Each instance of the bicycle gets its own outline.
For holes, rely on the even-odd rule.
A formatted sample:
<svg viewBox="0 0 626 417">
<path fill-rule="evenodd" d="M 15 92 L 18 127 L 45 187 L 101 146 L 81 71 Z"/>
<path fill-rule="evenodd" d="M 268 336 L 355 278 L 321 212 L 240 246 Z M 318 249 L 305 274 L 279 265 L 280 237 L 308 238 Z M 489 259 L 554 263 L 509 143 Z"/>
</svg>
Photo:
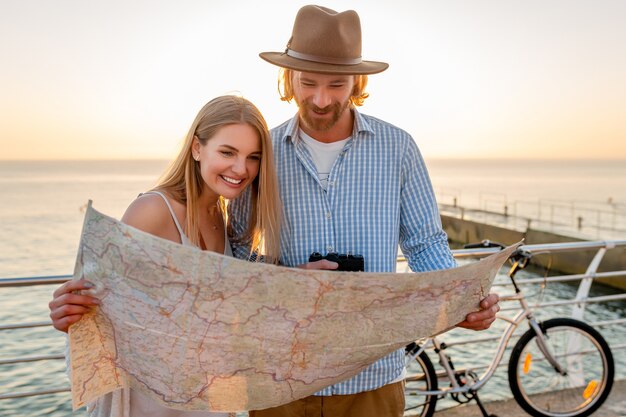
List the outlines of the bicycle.
<svg viewBox="0 0 626 417">
<path fill-rule="evenodd" d="M 569 318 L 555 318 L 540 322 L 536 320 L 515 279 L 515 274 L 527 265 L 532 255 L 521 247 L 514 252 L 509 259 L 513 263 L 508 275 L 515 290 L 514 294 L 501 297 L 501 301 L 517 300 L 521 308 L 512 319 L 498 315 L 497 318 L 509 322 L 500 339 L 495 355 L 484 374 L 480 376 L 470 369 L 464 370 L 455 369 L 452 359 L 445 351 L 447 346 L 436 337 L 411 343 L 406 348 L 406 395 L 410 398 L 418 397 L 417 405 L 409 407 L 405 411 L 416 411 L 418 417 L 431 417 L 435 411 L 437 400 L 448 395 L 460 404 L 475 400 L 484 417 L 498 417 L 488 413 L 478 396 L 478 391 L 493 375 L 502 358 L 513 333 L 525 319 L 531 326 L 516 343 L 511 353 L 508 365 L 508 381 L 515 400 L 529 415 L 537 417 L 582 417 L 590 415 L 600 407 L 608 396 L 612 387 L 614 375 L 614 360 L 608 344 L 598 331 L 582 321 Z M 444 371 L 438 374 L 425 350 L 431 343 Z M 484 241 L 478 244 L 466 245 L 466 248 L 505 247 L 497 243 Z M 448 386 L 439 389 L 439 381 L 448 381 Z"/>
</svg>

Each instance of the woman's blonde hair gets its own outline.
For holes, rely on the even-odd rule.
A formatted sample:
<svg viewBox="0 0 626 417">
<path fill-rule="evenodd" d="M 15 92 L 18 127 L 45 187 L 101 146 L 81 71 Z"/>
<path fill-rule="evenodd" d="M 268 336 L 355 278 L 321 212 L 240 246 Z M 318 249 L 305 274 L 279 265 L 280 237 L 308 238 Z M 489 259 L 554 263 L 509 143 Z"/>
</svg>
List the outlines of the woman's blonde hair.
<svg viewBox="0 0 626 417">
<path fill-rule="evenodd" d="M 194 136 L 198 138 L 203 147 L 214 136 L 219 129 L 227 125 L 245 123 L 257 130 L 261 144 L 261 159 L 258 176 L 250 183 L 252 204 L 247 228 L 241 236 L 235 236 L 232 240 L 238 243 L 249 244 L 252 252 L 263 254 L 268 262 L 277 263 L 279 258 L 280 238 L 280 204 L 270 136 L 266 122 L 258 109 L 249 101 L 242 97 L 231 95 L 217 97 L 210 101 L 200 110 L 186 136 L 180 152 L 160 179 L 155 189 L 164 190 L 173 198 L 186 206 L 186 232 L 189 238 L 194 244 L 199 245 L 200 240 L 198 202 L 204 183 L 201 175 L 199 163 L 193 159 L 192 148 Z M 226 213 L 226 201 L 220 196 L 221 213 Z M 233 230 L 228 224 L 229 232 Z"/>
<path fill-rule="evenodd" d="M 281 100 L 289 102 L 294 98 L 293 83 L 293 70 L 285 68 L 281 68 L 279 72 L 278 81 L 278 90 Z M 355 106 L 363 106 L 365 99 L 369 97 L 369 93 L 365 92 L 368 80 L 368 75 L 354 75 L 355 81 L 352 93 L 349 101 Z"/>
</svg>

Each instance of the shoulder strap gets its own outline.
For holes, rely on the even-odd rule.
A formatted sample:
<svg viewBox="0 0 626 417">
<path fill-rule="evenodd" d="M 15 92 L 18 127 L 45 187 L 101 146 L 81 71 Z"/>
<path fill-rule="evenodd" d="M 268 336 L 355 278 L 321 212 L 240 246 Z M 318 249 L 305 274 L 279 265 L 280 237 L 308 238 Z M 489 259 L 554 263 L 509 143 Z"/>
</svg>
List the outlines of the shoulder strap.
<svg viewBox="0 0 626 417">
<path fill-rule="evenodd" d="M 165 202 L 170 212 L 172 218 L 179 233 L 181 238 L 181 242 L 185 241 L 186 236 L 183 232 L 181 225 L 180 225 L 171 205 L 169 201 L 165 195 L 162 192 L 158 191 L 151 191 L 144 193 L 143 193 L 139 195 L 154 194 L 159 195 Z"/>
</svg>

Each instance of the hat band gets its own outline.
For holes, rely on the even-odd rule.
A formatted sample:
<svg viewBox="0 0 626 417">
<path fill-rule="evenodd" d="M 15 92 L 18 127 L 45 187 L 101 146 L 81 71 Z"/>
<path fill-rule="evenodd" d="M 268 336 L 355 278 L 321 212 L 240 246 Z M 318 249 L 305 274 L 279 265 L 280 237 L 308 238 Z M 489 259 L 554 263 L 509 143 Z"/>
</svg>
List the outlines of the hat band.
<svg viewBox="0 0 626 417">
<path fill-rule="evenodd" d="M 353 65 L 360 64 L 362 61 L 361 57 L 355 58 L 340 58 L 324 57 L 315 55 L 296 52 L 291 49 L 287 48 L 286 50 L 286 54 L 291 57 L 298 59 L 315 62 L 327 64 L 349 65 Z"/>
</svg>

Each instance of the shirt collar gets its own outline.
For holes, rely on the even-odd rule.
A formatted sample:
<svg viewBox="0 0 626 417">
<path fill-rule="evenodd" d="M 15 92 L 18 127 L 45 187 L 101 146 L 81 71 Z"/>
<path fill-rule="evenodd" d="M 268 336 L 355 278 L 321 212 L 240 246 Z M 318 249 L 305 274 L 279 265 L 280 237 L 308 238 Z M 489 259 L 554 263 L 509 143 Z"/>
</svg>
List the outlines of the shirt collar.
<svg viewBox="0 0 626 417">
<path fill-rule="evenodd" d="M 356 108 L 352 108 L 354 116 L 354 124 L 352 136 L 356 139 L 360 133 L 374 133 L 374 131 L 363 115 L 359 113 Z M 298 140 L 299 118 L 297 113 L 288 123 L 283 135 L 282 140 L 286 140 L 290 139 L 294 144 Z"/>
</svg>

